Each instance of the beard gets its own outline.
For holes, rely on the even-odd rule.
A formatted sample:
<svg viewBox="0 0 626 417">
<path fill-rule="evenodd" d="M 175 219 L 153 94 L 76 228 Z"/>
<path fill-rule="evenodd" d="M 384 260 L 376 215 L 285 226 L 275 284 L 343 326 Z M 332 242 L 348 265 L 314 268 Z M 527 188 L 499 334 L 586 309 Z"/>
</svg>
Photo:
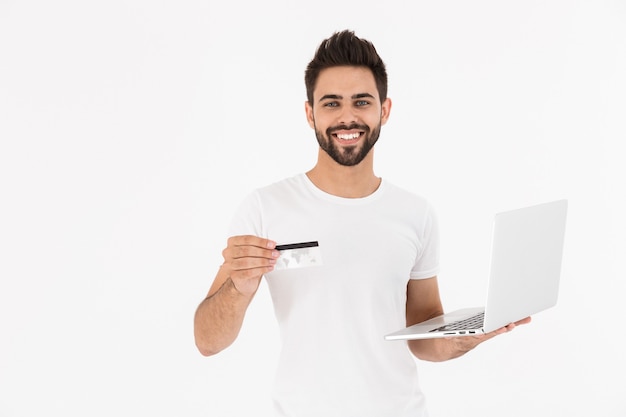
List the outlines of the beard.
<svg viewBox="0 0 626 417">
<path fill-rule="evenodd" d="M 343 166 L 354 166 L 359 164 L 369 153 L 379 138 L 381 127 L 380 122 L 373 131 L 366 125 L 359 125 L 355 124 L 348 126 L 342 126 L 330 127 L 326 130 L 325 135 L 319 130 L 315 128 L 316 137 L 320 147 L 336 162 Z M 360 141 L 358 145 L 350 146 L 346 146 L 338 147 L 332 137 L 332 133 L 338 130 L 351 130 L 356 129 L 364 131 L 364 138 Z"/>
</svg>

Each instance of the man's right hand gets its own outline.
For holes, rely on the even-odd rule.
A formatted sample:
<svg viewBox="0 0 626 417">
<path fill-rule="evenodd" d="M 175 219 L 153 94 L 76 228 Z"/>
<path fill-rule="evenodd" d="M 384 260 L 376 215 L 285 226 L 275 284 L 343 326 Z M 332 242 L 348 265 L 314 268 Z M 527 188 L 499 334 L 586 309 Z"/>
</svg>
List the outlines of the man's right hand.
<svg viewBox="0 0 626 417">
<path fill-rule="evenodd" d="M 222 252 L 224 261 L 213 282 L 207 296 L 198 306 L 194 319 L 194 335 L 197 347 L 203 355 L 208 356 L 216 354 L 231 344 L 236 338 L 241 327 L 246 310 L 258 287 L 262 276 L 273 269 L 279 254 L 275 249 L 276 243 L 270 240 L 250 235 L 234 236 L 228 239 L 227 247 Z"/>
<path fill-rule="evenodd" d="M 224 274 L 231 279 L 236 289 L 243 295 L 250 296 L 254 294 L 258 288 L 262 276 L 267 273 L 273 270 L 276 260 L 280 256 L 279 252 L 275 250 L 276 242 L 256 236 L 250 235 L 245 235 L 241 236 L 233 236 L 228 239 L 227 246 L 222 253 L 224 260 L 220 272 Z"/>
</svg>

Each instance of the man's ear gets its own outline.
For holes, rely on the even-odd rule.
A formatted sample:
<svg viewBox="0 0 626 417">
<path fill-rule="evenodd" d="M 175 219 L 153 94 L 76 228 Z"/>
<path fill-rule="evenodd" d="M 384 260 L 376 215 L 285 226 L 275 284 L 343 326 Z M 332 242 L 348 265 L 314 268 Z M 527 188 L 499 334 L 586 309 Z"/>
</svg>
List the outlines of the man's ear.
<svg viewBox="0 0 626 417">
<path fill-rule="evenodd" d="M 313 108 L 309 102 L 305 100 L 305 111 L 307 119 L 307 121 L 311 128 L 315 129 L 315 123 L 314 119 Z"/>
<path fill-rule="evenodd" d="M 381 106 L 381 125 L 385 125 L 390 115 L 391 110 L 392 106 L 392 102 L 390 98 L 386 98 L 383 102 Z"/>
</svg>

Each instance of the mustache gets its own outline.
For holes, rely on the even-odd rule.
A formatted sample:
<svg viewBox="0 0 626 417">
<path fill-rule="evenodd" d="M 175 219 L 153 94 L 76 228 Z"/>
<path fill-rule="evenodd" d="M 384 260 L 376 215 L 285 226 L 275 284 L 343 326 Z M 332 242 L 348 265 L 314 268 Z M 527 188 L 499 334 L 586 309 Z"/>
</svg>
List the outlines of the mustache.
<svg viewBox="0 0 626 417">
<path fill-rule="evenodd" d="M 370 129 L 367 125 L 363 125 L 354 123 L 350 125 L 341 125 L 329 127 L 326 131 L 327 135 L 329 136 L 333 133 L 337 131 L 344 130 L 362 130 L 366 132 L 367 133 L 369 133 Z"/>
</svg>

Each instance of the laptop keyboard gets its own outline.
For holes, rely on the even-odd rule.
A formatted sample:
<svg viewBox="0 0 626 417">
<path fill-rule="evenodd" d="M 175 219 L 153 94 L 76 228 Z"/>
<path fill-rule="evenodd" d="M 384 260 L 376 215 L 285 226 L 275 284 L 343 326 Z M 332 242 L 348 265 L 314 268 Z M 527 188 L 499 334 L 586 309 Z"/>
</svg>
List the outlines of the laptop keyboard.
<svg viewBox="0 0 626 417">
<path fill-rule="evenodd" d="M 476 329 L 482 327 L 484 319 L 484 311 L 474 316 L 455 322 L 454 322 L 429 331 L 431 332 L 440 331 L 459 330 Z"/>
</svg>

